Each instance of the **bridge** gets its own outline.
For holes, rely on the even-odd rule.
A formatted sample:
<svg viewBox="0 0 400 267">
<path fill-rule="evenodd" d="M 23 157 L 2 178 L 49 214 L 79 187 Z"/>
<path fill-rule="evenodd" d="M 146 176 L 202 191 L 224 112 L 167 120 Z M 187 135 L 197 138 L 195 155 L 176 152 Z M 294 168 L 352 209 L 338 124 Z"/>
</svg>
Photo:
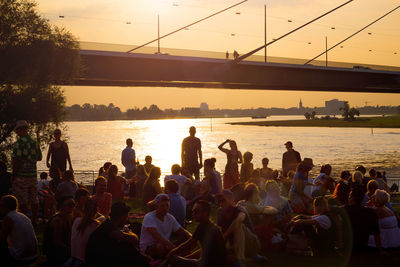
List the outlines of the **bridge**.
<svg viewBox="0 0 400 267">
<path fill-rule="evenodd" d="M 74 85 L 83 86 L 139 86 L 162 87 L 207 88 L 236 89 L 313 91 L 384 93 L 400 93 L 400 69 L 380 70 L 357 66 L 352 68 L 319 66 L 294 64 L 268 63 L 253 61 L 243 61 L 238 63 L 228 59 L 187 56 L 179 56 L 167 54 L 155 54 L 133 53 L 81 49 L 80 53 L 85 70 L 81 77 L 75 80 Z"/>
</svg>

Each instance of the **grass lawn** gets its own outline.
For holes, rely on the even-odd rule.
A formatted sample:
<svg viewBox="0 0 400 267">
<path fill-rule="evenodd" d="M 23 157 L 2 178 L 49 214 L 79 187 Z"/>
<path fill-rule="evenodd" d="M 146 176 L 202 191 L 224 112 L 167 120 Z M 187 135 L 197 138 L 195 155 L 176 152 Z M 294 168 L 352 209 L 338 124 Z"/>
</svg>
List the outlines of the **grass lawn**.
<svg viewBox="0 0 400 267">
<path fill-rule="evenodd" d="M 229 123 L 235 125 L 245 125 L 268 126 L 272 126 L 295 127 L 351 127 L 374 128 L 400 128 L 400 115 L 394 115 L 392 116 L 386 116 L 363 118 L 358 118 L 353 121 L 346 121 L 342 119 L 333 119 L 299 120 L 266 121 L 244 122 Z"/>
</svg>

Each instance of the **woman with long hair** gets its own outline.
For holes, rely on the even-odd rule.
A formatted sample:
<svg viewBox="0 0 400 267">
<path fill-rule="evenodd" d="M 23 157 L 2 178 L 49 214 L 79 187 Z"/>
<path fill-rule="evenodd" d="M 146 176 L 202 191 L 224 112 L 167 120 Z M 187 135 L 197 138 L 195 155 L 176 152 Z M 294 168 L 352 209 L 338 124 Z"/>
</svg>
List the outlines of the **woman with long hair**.
<svg viewBox="0 0 400 267">
<path fill-rule="evenodd" d="M 95 229 L 99 226 L 100 222 L 96 220 L 97 208 L 97 202 L 92 199 L 88 199 L 84 208 L 84 213 L 82 217 L 75 219 L 72 227 L 71 240 L 71 258 L 72 264 L 69 266 L 81 266 L 85 263 L 85 258 L 86 248 L 89 237 Z"/>
<path fill-rule="evenodd" d="M 162 190 L 160 184 L 159 179 L 161 175 L 161 171 L 159 167 L 153 167 L 150 171 L 149 176 L 144 183 L 143 188 L 143 203 L 147 203 L 155 198 L 158 194 L 162 192 Z"/>
<path fill-rule="evenodd" d="M 226 154 L 227 158 L 227 163 L 225 168 L 225 172 L 223 178 L 223 187 L 224 189 L 228 189 L 239 183 L 239 173 L 238 164 L 243 162 L 242 161 L 242 155 L 240 151 L 238 150 L 236 142 L 233 140 L 228 139 L 218 146 L 219 149 Z M 230 149 L 224 148 L 223 146 L 228 143 L 229 143 L 230 147 Z"/>
<path fill-rule="evenodd" d="M 124 184 L 127 184 L 126 179 L 118 175 L 118 167 L 115 165 L 111 165 L 108 172 L 107 191 L 112 194 L 112 201 L 124 199 L 123 198 L 124 194 L 123 195 Z"/>
<path fill-rule="evenodd" d="M 291 202 L 292 210 L 297 213 L 308 212 L 313 208 L 311 207 L 313 199 L 305 193 L 304 189 L 308 183 L 308 174 L 312 167 L 305 163 L 302 162 L 297 165 L 296 171 L 291 188 L 289 193 L 289 197 Z"/>
</svg>

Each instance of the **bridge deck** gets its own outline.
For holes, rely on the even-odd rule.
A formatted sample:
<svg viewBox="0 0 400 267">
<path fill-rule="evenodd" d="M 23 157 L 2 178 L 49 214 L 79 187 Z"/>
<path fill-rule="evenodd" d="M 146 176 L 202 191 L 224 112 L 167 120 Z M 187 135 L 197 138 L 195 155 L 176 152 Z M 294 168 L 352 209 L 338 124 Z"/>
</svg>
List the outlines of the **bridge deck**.
<svg viewBox="0 0 400 267">
<path fill-rule="evenodd" d="M 81 77 L 75 81 L 75 85 L 86 86 L 141 86 L 214 88 L 237 89 L 282 90 L 326 91 L 361 92 L 400 93 L 400 72 L 386 71 L 367 69 L 356 69 L 340 68 L 273 63 L 253 62 L 247 61 L 236 64 L 231 60 L 156 54 L 131 54 L 120 52 L 97 51 L 91 50 L 81 50 L 81 56 L 85 66 L 85 71 Z"/>
</svg>

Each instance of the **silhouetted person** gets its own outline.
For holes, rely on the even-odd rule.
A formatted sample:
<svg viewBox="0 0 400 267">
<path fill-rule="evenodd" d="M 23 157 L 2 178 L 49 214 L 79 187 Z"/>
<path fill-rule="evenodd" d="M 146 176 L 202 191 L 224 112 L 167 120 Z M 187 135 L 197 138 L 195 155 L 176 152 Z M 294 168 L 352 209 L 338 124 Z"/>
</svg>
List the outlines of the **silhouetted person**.
<svg viewBox="0 0 400 267">
<path fill-rule="evenodd" d="M 34 229 L 28 217 L 17 211 L 18 205 L 17 199 L 11 195 L 6 195 L 0 198 L 0 212 L 1 216 L 6 216 L 2 219 L 0 237 L 1 251 L 0 256 L 3 263 L 2 266 L 27 266 L 37 258 L 38 254 L 38 244 Z"/>
<path fill-rule="evenodd" d="M 32 139 L 28 132 L 28 124 L 24 119 L 16 122 L 15 130 L 19 138 L 14 144 L 13 147 L 12 159 L 13 173 L 12 183 L 13 191 L 19 202 L 21 212 L 26 214 L 28 210 L 28 206 L 30 205 L 32 210 L 32 222 L 36 223 L 39 202 L 38 197 L 37 170 L 36 163 L 42 159 L 42 154 L 38 142 Z"/>
<path fill-rule="evenodd" d="M 210 211 L 210 204 L 203 200 L 199 200 L 194 204 L 192 212 L 194 220 L 199 223 L 192 237 L 177 247 L 170 251 L 169 256 L 169 263 L 173 266 L 226 266 L 226 257 L 225 242 L 221 230 L 209 219 Z M 201 250 L 201 254 L 195 258 L 189 257 L 195 253 L 188 255 L 196 248 L 198 243 L 200 243 Z M 188 257 L 183 257 L 177 256 L 183 253 L 187 253 Z"/>
<path fill-rule="evenodd" d="M 152 163 L 152 157 L 149 155 L 148 154 L 145 158 L 145 164 L 143 165 L 145 169 L 147 177 L 149 175 L 151 170 L 154 166 Z"/>
<path fill-rule="evenodd" d="M 229 53 L 230 52 L 226 51 L 226 59 L 229 59 Z"/>
<path fill-rule="evenodd" d="M 237 59 L 239 57 L 239 53 L 235 50 L 234 49 L 233 55 L 234 59 Z"/>
<path fill-rule="evenodd" d="M 11 184 L 12 174 L 8 172 L 7 171 L 7 167 L 5 163 L 1 161 L 0 162 L 0 197 L 11 193 L 12 189 L 12 182 Z"/>
<path fill-rule="evenodd" d="M 238 151 L 237 146 L 235 141 L 228 139 L 218 146 L 219 149 L 227 155 L 227 163 L 225 168 L 225 172 L 223 178 L 223 187 L 224 189 L 228 189 L 239 183 L 239 176 L 238 163 L 242 163 L 242 155 L 240 151 Z M 231 149 L 227 149 L 222 147 L 227 143 L 229 143 Z"/>
<path fill-rule="evenodd" d="M 133 143 L 132 139 L 128 138 L 126 141 L 126 143 L 127 147 L 122 151 L 121 160 L 122 163 L 125 168 L 125 177 L 128 179 L 132 178 L 135 175 L 136 171 L 135 151 L 136 150 L 132 149 Z"/>
<path fill-rule="evenodd" d="M 182 168 L 186 170 L 189 175 L 194 175 L 196 179 L 199 179 L 199 171 L 202 167 L 202 157 L 201 142 L 199 138 L 195 137 L 196 129 L 193 125 L 189 130 L 190 135 L 183 140 L 182 145 L 181 155 L 182 163 Z"/>
<path fill-rule="evenodd" d="M 73 170 L 69 152 L 69 149 L 67 144 L 65 141 L 61 140 L 61 131 L 60 129 L 56 129 L 55 131 L 54 129 L 54 135 L 55 141 L 50 143 L 48 151 L 46 160 L 46 164 L 48 168 L 54 170 L 58 170 L 58 169 L 62 172 L 66 171 L 67 162 L 68 160 L 69 166 L 69 170 Z"/>
<path fill-rule="evenodd" d="M 282 169 L 283 173 L 282 174 L 283 176 L 287 176 L 288 171 L 292 170 L 293 171 L 297 170 L 296 169 L 297 164 L 301 162 L 301 158 L 300 153 L 296 151 L 293 149 L 293 145 L 291 141 L 289 141 L 285 143 L 285 144 L 287 151 L 283 154 L 282 163 Z"/>
</svg>

